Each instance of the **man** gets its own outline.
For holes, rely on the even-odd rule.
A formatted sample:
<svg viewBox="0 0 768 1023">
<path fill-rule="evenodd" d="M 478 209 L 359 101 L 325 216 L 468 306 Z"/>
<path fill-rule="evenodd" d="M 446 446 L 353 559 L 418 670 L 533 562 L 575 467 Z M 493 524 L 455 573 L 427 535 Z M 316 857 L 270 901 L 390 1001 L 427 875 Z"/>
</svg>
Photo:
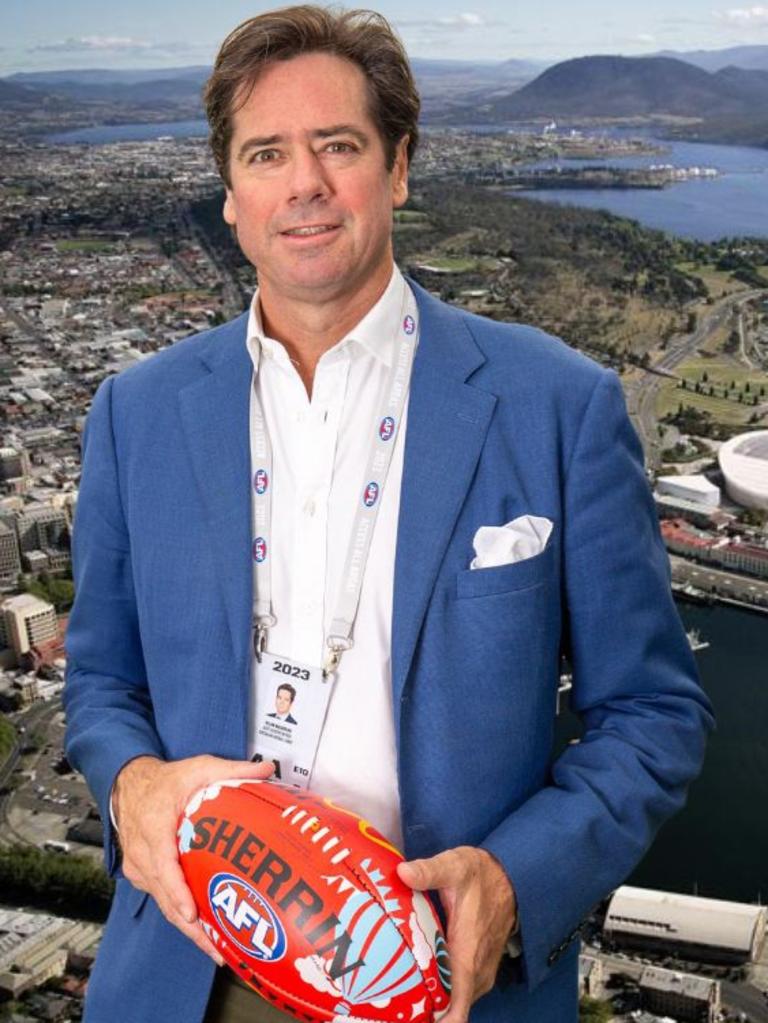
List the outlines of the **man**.
<svg viewBox="0 0 768 1023">
<path fill-rule="evenodd" d="M 313 763 L 311 787 L 365 815 L 406 850 L 400 877 L 412 887 L 438 891 L 446 914 L 454 981 L 447 1022 L 575 1023 L 578 927 L 595 904 L 631 871 L 698 771 L 711 716 L 669 590 L 668 563 L 617 377 L 533 328 L 492 323 L 443 305 L 400 275 L 392 260 L 392 210 L 406 201 L 408 164 L 417 141 L 418 100 L 404 53 L 383 19 L 369 12 L 334 13 L 308 5 L 268 13 L 246 21 L 223 43 L 206 95 L 213 150 L 227 190 L 223 214 L 258 273 L 259 288 L 248 315 L 172 347 L 100 386 L 89 415 L 74 544 L 77 596 L 68 633 L 68 755 L 86 775 L 105 815 L 107 864 L 118 876 L 116 897 L 88 993 L 86 1019 L 123 1021 L 276 1019 L 275 1011 L 219 972 L 208 1009 L 218 955 L 201 930 L 176 857 L 175 821 L 188 796 L 205 781 L 269 775 L 252 733 L 264 665 L 281 656 L 308 673 L 326 665 L 335 681 Z M 550 764 L 559 662 L 564 650 L 573 664 L 573 706 L 584 722 L 583 739 Z M 476 565 L 486 528 L 498 553 Z M 123 854 L 119 866 L 110 798 Z M 512 556 L 522 535 L 529 557 Z"/>
<path fill-rule="evenodd" d="M 295 688 L 289 684 L 283 684 L 278 687 L 275 696 L 275 711 L 268 714 L 268 717 L 276 719 L 291 725 L 296 725 L 297 721 L 293 717 L 291 713 L 291 709 L 296 693 Z"/>
</svg>

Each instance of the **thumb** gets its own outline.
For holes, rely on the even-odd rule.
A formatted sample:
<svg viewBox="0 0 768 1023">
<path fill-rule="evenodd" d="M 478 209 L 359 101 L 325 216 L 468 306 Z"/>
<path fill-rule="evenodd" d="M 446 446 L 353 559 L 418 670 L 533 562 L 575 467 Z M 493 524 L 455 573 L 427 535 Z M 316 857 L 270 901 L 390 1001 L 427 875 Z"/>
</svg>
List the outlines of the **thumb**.
<svg viewBox="0 0 768 1023">
<path fill-rule="evenodd" d="M 397 865 L 397 874 L 403 882 L 413 889 L 419 891 L 449 887 L 455 885 L 460 879 L 456 861 L 451 851 L 447 851 L 430 858 L 402 862 Z"/>
<path fill-rule="evenodd" d="M 239 781 L 248 782 L 260 780 L 264 781 L 274 773 L 275 767 L 271 760 L 226 760 L 222 757 L 212 757 L 214 764 L 214 770 L 209 772 L 210 784 L 215 786 L 217 782 L 228 782 Z"/>
</svg>

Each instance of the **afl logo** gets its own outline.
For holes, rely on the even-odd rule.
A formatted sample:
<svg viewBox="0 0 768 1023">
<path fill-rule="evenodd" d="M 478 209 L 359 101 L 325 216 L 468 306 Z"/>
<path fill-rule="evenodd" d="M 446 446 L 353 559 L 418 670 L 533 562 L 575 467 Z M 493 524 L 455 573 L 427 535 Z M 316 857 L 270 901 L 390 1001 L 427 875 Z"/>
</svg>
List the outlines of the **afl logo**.
<svg viewBox="0 0 768 1023">
<path fill-rule="evenodd" d="M 366 487 L 364 493 L 363 498 L 364 506 L 371 508 L 376 502 L 379 495 L 379 486 L 375 481 L 371 481 Z"/>
<path fill-rule="evenodd" d="M 253 482 L 255 491 L 257 495 L 262 495 L 268 490 L 268 473 L 263 469 L 258 469 L 255 473 Z"/>
<path fill-rule="evenodd" d="M 403 321 L 403 328 L 406 335 L 412 335 L 416 328 L 416 324 L 414 318 L 410 315 L 406 315 Z"/>
<path fill-rule="evenodd" d="M 264 897 L 242 878 L 226 873 L 218 873 L 209 882 L 208 896 L 213 915 L 223 935 L 244 954 L 259 961 L 273 962 L 282 958 L 285 953 L 287 944 L 285 932 L 280 921 Z"/>
<path fill-rule="evenodd" d="M 265 539 L 262 537 L 257 537 L 253 542 L 252 553 L 253 551 L 253 558 L 257 563 L 261 563 L 265 561 L 267 554 L 267 545 Z"/>
<path fill-rule="evenodd" d="M 383 418 L 380 424 L 379 433 L 381 440 L 388 441 L 393 436 L 395 427 L 395 419 L 388 415 L 387 417 Z"/>
</svg>

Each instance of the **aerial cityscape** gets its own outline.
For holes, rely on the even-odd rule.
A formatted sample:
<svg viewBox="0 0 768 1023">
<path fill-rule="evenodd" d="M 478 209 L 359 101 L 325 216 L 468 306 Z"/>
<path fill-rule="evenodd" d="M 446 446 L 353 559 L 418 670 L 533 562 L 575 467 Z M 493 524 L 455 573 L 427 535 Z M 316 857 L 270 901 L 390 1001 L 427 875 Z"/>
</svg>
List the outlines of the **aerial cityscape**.
<svg viewBox="0 0 768 1023">
<path fill-rule="evenodd" d="M 581 1019 L 616 1023 L 699 1020 L 768 1023 L 768 769 L 766 661 L 768 626 L 768 116 L 768 45 L 743 45 L 767 11 L 727 18 L 729 48 L 697 39 L 619 46 L 626 57 L 571 52 L 561 61 L 533 51 L 464 59 L 416 49 L 414 67 L 424 103 L 421 141 L 411 170 L 409 202 L 394 214 L 395 257 L 405 274 L 444 300 L 493 319 L 536 324 L 619 374 L 630 416 L 643 448 L 677 606 L 718 721 L 704 770 L 681 814 L 666 826 L 638 870 L 597 909 L 582 933 L 580 971 Z M 74 596 L 70 544 L 77 504 L 83 426 L 99 383 L 199 331 L 223 323 L 245 310 L 257 283 L 222 216 L 223 189 L 208 147 L 200 97 L 212 54 L 202 52 L 187 65 L 111 42 L 120 59 L 109 65 L 110 44 L 63 47 L 30 45 L 0 76 L 0 897 L 0 1021 L 77 1020 L 114 886 L 102 867 L 102 822 L 86 785 L 64 754 L 65 631 Z M 579 740 L 579 724 L 568 708 L 574 668 L 563 660 L 556 732 L 559 745 Z"/>
</svg>

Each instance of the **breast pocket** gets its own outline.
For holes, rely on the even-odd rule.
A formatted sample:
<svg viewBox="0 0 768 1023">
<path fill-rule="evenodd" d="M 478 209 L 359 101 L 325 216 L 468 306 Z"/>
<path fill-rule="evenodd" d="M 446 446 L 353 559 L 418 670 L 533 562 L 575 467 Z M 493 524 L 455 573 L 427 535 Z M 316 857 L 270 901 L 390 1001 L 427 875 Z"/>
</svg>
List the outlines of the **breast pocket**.
<svg viewBox="0 0 768 1023">
<path fill-rule="evenodd" d="M 531 589 L 539 586 L 551 579 L 554 573 L 555 563 L 555 545 L 550 542 L 540 554 L 516 562 L 493 567 L 463 570 L 457 573 L 456 582 L 456 594 L 459 599 L 467 599 Z"/>
</svg>

